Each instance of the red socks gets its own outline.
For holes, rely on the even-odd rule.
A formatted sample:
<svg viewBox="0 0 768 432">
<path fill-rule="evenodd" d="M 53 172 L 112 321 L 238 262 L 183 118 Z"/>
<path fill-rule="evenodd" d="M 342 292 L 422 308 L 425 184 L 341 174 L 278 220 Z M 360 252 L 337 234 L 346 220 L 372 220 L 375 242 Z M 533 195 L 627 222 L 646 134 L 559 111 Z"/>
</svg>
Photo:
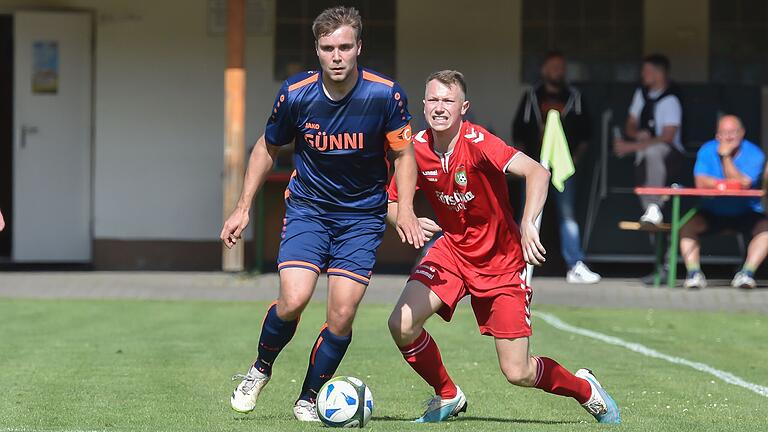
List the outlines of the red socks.
<svg viewBox="0 0 768 432">
<path fill-rule="evenodd" d="M 537 362 L 537 373 L 534 386 L 546 392 L 563 396 L 568 396 L 574 398 L 581 404 L 587 403 L 592 393 L 591 386 L 587 380 L 577 377 L 564 368 L 555 361 L 546 357 L 533 357 Z"/>
<path fill-rule="evenodd" d="M 456 397 L 457 389 L 444 367 L 438 346 L 426 330 L 423 330 L 414 342 L 399 349 L 408 363 L 435 391 L 442 399 L 450 399 Z M 537 372 L 534 386 L 546 392 L 558 395 L 572 397 L 582 404 L 586 403 L 591 397 L 592 389 L 588 381 L 575 376 L 552 359 L 545 357 L 533 357 L 537 362 Z"/>
<path fill-rule="evenodd" d="M 443 364 L 439 349 L 434 341 L 427 331 L 424 329 L 414 342 L 399 349 L 408 363 L 428 384 L 434 388 L 436 394 L 443 399 L 451 399 L 457 396 L 457 390 L 456 386 L 448 374 Z"/>
</svg>

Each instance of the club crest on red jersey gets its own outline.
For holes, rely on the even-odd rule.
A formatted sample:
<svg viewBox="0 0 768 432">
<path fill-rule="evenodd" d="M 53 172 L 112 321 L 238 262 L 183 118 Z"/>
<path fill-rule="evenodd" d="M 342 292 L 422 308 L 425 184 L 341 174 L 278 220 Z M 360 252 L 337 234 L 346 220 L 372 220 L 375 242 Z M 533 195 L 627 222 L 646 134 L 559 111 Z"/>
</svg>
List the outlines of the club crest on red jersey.
<svg viewBox="0 0 768 432">
<path fill-rule="evenodd" d="M 457 169 L 456 173 L 455 174 L 455 179 L 456 183 L 460 186 L 466 186 L 468 181 L 466 171 L 464 165 L 460 165 Z"/>
</svg>

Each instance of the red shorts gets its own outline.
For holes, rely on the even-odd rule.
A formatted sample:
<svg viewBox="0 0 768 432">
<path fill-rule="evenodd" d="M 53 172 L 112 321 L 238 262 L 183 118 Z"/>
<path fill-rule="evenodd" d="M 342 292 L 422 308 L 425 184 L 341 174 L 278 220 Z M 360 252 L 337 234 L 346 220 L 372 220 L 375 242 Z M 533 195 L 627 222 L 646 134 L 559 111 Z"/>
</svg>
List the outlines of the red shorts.
<svg viewBox="0 0 768 432">
<path fill-rule="evenodd" d="M 532 296 L 532 289 L 527 285 L 523 276 L 524 268 L 512 269 L 507 273 L 496 275 L 484 275 L 460 265 L 449 251 L 445 241 L 438 240 L 411 275 L 409 279 L 421 282 L 436 294 L 445 305 L 437 312 L 446 321 L 450 321 L 459 301 L 467 295 L 471 295 L 471 303 L 481 334 L 501 338 L 512 338 L 527 337 L 532 334 L 530 316 L 530 303 Z"/>
</svg>

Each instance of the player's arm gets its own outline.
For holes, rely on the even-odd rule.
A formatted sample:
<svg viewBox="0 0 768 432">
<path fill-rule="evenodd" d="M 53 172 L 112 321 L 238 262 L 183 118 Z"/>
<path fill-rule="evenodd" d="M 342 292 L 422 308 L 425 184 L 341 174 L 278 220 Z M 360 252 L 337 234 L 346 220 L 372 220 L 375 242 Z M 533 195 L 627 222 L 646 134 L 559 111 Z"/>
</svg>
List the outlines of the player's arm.
<svg viewBox="0 0 768 432">
<path fill-rule="evenodd" d="M 389 196 L 387 212 L 387 221 L 393 228 L 397 229 L 398 205 L 398 190 L 395 178 L 392 178 L 387 191 Z M 435 222 L 429 218 L 423 217 L 419 217 L 418 220 L 424 236 L 428 242 L 434 235 L 443 229 Z"/>
<path fill-rule="evenodd" d="M 416 189 L 417 165 L 412 143 L 408 142 L 397 149 L 390 149 L 395 167 L 395 180 L 397 185 L 398 195 L 395 227 L 402 241 L 407 242 L 417 248 L 422 248 L 427 241 L 418 219 L 415 215 L 413 207 L 413 201 Z"/>
<path fill-rule="evenodd" d="M 242 232 L 247 226 L 249 222 L 249 212 L 254 197 L 263 184 L 276 159 L 279 147 L 268 144 L 263 134 L 257 141 L 250 155 L 241 194 L 236 207 L 225 222 L 220 237 L 227 248 L 232 248 L 241 237 Z"/>
<path fill-rule="evenodd" d="M 426 241 L 431 240 L 434 235 L 443 230 L 436 222 L 429 218 L 425 217 L 418 217 L 419 224 L 421 228 Z M 398 201 L 391 201 L 388 203 L 387 216 L 387 220 L 390 225 L 396 229 L 397 229 Z"/>
<path fill-rule="evenodd" d="M 526 186 L 526 197 L 524 210 L 520 225 L 522 247 L 525 261 L 530 264 L 541 265 L 545 262 L 546 251 L 539 239 L 539 232 L 536 226 L 536 220 L 542 212 L 548 192 L 550 173 L 538 163 L 523 153 L 517 153 L 507 167 L 507 172 L 524 178 Z"/>
</svg>

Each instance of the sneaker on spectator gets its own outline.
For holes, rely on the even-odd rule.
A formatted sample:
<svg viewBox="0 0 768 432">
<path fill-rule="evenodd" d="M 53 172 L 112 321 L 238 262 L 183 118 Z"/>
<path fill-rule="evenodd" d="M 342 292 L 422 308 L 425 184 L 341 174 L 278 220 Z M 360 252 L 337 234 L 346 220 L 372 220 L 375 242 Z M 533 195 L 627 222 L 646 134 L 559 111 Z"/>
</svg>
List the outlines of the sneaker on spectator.
<svg viewBox="0 0 768 432">
<path fill-rule="evenodd" d="M 735 288 L 752 289 L 756 288 L 756 282 L 753 277 L 748 273 L 744 271 L 738 271 L 731 282 L 731 286 Z"/>
<path fill-rule="evenodd" d="M 655 279 L 656 275 L 656 271 L 654 271 L 642 277 L 641 280 L 642 283 L 647 286 L 654 286 Z M 659 275 L 659 279 L 660 283 L 665 283 L 667 279 L 668 275 L 668 267 L 665 263 L 661 270 L 661 274 Z"/>
<path fill-rule="evenodd" d="M 590 270 L 582 261 L 579 261 L 568 271 L 566 279 L 568 283 L 575 284 L 593 284 L 598 283 L 601 279 L 600 275 Z"/>
<path fill-rule="evenodd" d="M 683 285 L 687 289 L 702 289 L 707 287 L 707 281 L 705 275 L 700 271 L 695 271 L 693 272 L 689 272 Z"/>
<path fill-rule="evenodd" d="M 660 208 L 657 204 L 650 204 L 643 215 L 641 217 L 639 222 L 643 225 L 651 225 L 656 226 L 660 225 L 663 221 L 663 215 Z"/>
</svg>

